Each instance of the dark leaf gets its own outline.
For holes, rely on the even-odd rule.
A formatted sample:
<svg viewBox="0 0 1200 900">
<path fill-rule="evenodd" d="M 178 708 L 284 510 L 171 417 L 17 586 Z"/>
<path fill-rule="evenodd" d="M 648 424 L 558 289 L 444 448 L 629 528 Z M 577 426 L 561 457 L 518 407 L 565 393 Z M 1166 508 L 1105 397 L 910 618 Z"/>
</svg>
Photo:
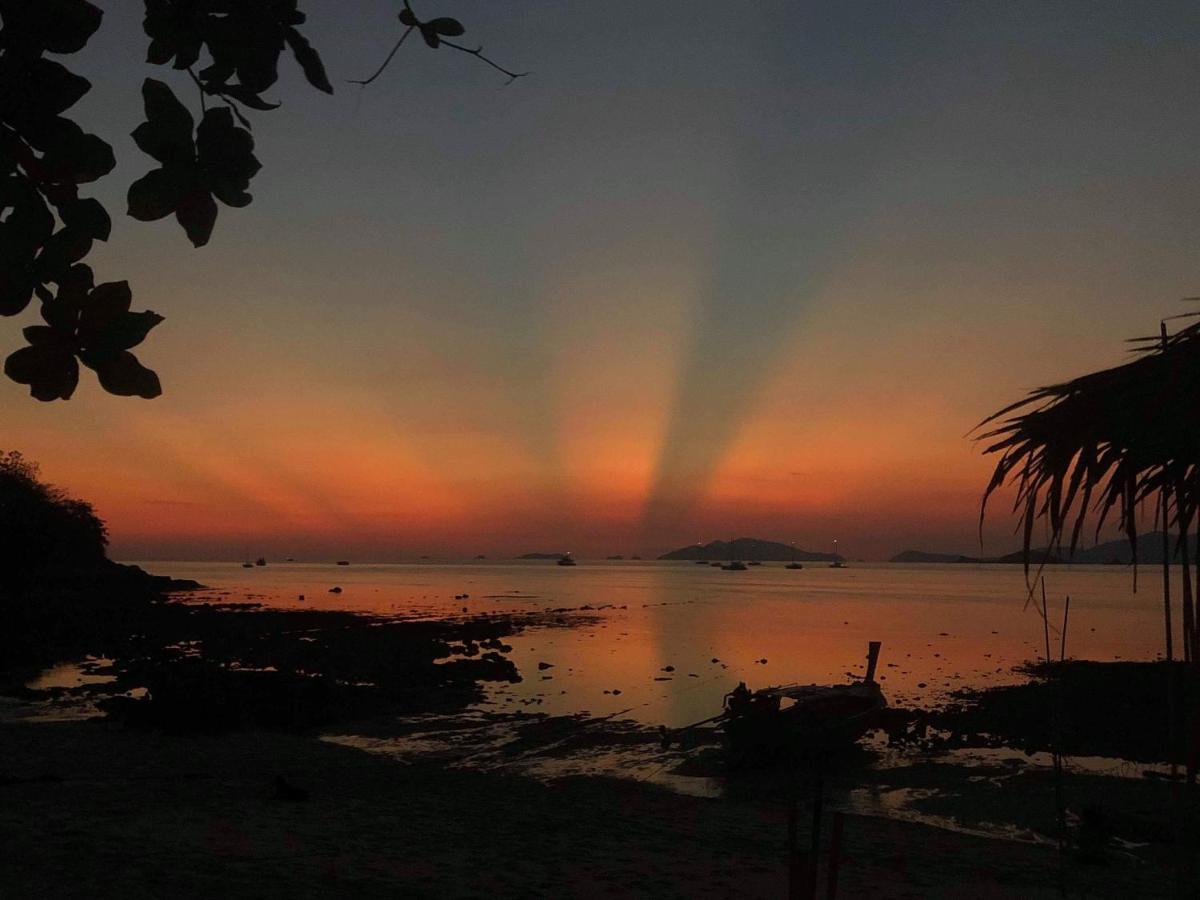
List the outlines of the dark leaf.
<svg viewBox="0 0 1200 900">
<path fill-rule="evenodd" d="M 60 289 L 59 296 L 50 302 L 44 302 L 41 309 L 41 315 L 44 321 L 52 328 L 62 333 L 73 334 L 77 326 L 80 306 L 77 298 L 66 296 Z"/>
<path fill-rule="evenodd" d="M 32 396 L 41 401 L 50 401 L 56 399 L 69 399 L 77 386 L 79 373 L 77 361 L 70 350 L 60 346 L 43 344 L 23 348 L 10 355 L 6 360 L 4 370 L 6 375 L 15 382 L 30 386 Z"/>
<path fill-rule="evenodd" d="M 42 162 L 45 178 L 53 183 L 80 184 L 91 182 L 109 173 L 116 164 L 111 146 L 97 136 L 85 133 L 74 121 L 60 117 L 37 123 L 35 128 L 22 133 L 30 142 L 44 153 Z"/>
<path fill-rule="evenodd" d="M 217 205 L 212 196 L 206 191 L 195 191 L 187 196 L 176 209 L 176 217 L 195 247 L 200 247 L 208 244 L 217 216 Z"/>
<path fill-rule="evenodd" d="M 162 391 L 158 376 L 151 370 L 143 366 L 132 353 L 125 351 L 114 354 L 105 353 L 99 354 L 86 353 L 81 355 L 81 360 L 96 372 L 101 385 L 107 392 L 120 396 L 137 396 L 147 399 L 152 399 L 160 395 Z"/>
<path fill-rule="evenodd" d="M 410 9 L 406 8 L 400 12 L 399 17 L 400 22 L 409 27 L 419 27 L 420 23 Z"/>
<path fill-rule="evenodd" d="M 239 188 L 236 182 L 219 180 L 212 183 L 211 188 L 212 194 L 224 204 L 234 208 L 243 208 L 249 205 L 253 199 L 252 195 L 246 191 Z"/>
<path fill-rule="evenodd" d="M 0 281 L 0 316 L 14 316 L 25 310 L 32 298 L 36 283 L 33 277 L 24 273 L 14 272 L 6 272 L 3 281 Z"/>
<path fill-rule="evenodd" d="M 147 121 L 139 125 L 132 135 L 139 148 L 159 162 L 181 164 L 195 158 L 195 148 L 193 138 L 194 120 L 187 108 L 179 101 L 167 85 L 153 79 L 145 79 L 143 86 L 143 96 Z"/>
<path fill-rule="evenodd" d="M 111 234 L 111 218 L 100 202 L 93 198 L 85 198 L 60 206 L 59 213 L 67 227 L 80 229 L 94 239 L 106 241 Z"/>
<path fill-rule="evenodd" d="M 155 65 L 164 65 L 172 60 L 176 54 L 176 49 L 166 41 L 155 37 L 150 43 L 147 52 L 147 63 Z M 198 58 L 199 45 L 197 45 L 197 56 Z"/>
<path fill-rule="evenodd" d="M 222 108 L 208 111 L 197 131 L 197 149 L 206 187 L 220 200 L 230 206 L 243 207 L 251 202 L 251 195 L 247 192 L 251 180 L 262 166 L 253 154 L 254 142 L 250 133 L 234 124 L 230 110 Z"/>
<path fill-rule="evenodd" d="M 142 312 L 126 312 L 105 323 L 104 327 L 95 331 L 89 330 L 81 336 L 81 341 L 88 350 L 113 351 L 129 350 L 143 342 L 150 331 L 165 319 L 152 311 Z"/>
<path fill-rule="evenodd" d="M 319 55 L 304 36 L 294 28 L 290 28 L 285 35 L 287 42 L 310 84 L 328 94 L 332 94 L 333 90 Z"/>
<path fill-rule="evenodd" d="M 0 182 L 0 209 L 12 209 L 0 228 L 10 233 L 5 236 L 22 246 L 21 255 L 29 256 L 48 239 L 54 228 L 54 217 L 47 207 L 40 193 L 29 179 L 21 175 L 13 175 Z M 3 250 L 0 254 L 6 267 L 12 264 L 9 256 L 16 246 Z"/>
<path fill-rule="evenodd" d="M 60 63 L 45 59 L 31 61 L 21 73 L 21 81 L 17 87 L 22 95 L 25 116 L 58 116 L 79 101 L 91 88 L 90 81 L 73 73 Z"/>
<path fill-rule="evenodd" d="M 104 327 L 128 313 L 132 300 L 132 293 L 127 281 L 98 284 L 91 292 L 83 312 L 83 322 L 90 327 Z"/>
<path fill-rule="evenodd" d="M 262 2 L 255 3 L 240 2 L 229 4 L 230 15 L 212 18 L 206 29 L 206 43 L 214 64 L 200 75 L 205 82 L 216 82 L 216 72 L 224 72 L 220 83 L 227 83 L 231 74 L 235 74 L 239 83 L 254 93 L 261 93 L 273 86 L 278 79 L 278 58 L 283 49 L 286 26 L 279 20 L 279 7 L 278 3 Z"/>
<path fill-rule="evenodd" d="M 199 78 L 206 88 L 221 89 L 234 77 L 237 68 L 231 63 L 215 62 L 200 71 Z"/>
<path fill-rule="evenodd" d="M 237 76 L 241 85 L 256 93 L 260 93 L 272 87 L 278 80 L 278 55 L 255 55 L 241 61 L 237 68 Z"/>
<path fill-rule="evenodd" d="M 174 59 L 174 68 L 181 70 L 186 69 L 195 64 L 199 58 L 213 10 L 211 3 L 189 0 L 145 0 L 146 15 L 143 21 L 143 30 L 151 40 L 147 55 L 147 62 L 161 66 Z"/>
<path fill-rule="evenodd" d="M 193 185 L 187 181 L 188 170 L 170 170 L 161 168 L 152 171 L 131 185 L 128 192 L 128 215 L 141 221 L 155 221 L 175 212 L 182 200 L 193 190 Z"/>
<path fill-rule="evenodd" d="M 422 23 L 418 26 L 424 40 L 429 47 L 436 50 L 440 45 L 440 39 L 437 33 L 430 23 Z"/>
<path fill-rule="evenodd" d="M 94 285 L 94 274 L 90 266 L 80 263 L 71 267 L 58 281 L 60 298 L 70 297 L 72 302 L 81 301 L 92 289 Z"/>
<path fill-rule="evenodd" d="M 65 333 L 73 333 L 77 325 L 78 315 L 78 305 L 58 299 L 54 299 L 50 302 L 44 302 L 41 311 L 42 318 L 49 326 L 57 331 Z"/>
<path fill-rule="evenodd" d="M 259 94 L 239 84 L 225 85 L 221 89 L 224 94 L 252 109 L 263 111 L 269 111 L 279 108 L 280 103 L 271 103 L 261 98 Z"/>
<path fill-rule="evenodd" d="M 53 345 L 70 347 L 69 332 L 64 332 L 46 325 L 36 325 L 23 328 L 23 334 L 30 345 L 39 346 Z"/>
<path fill-rule="evenodd" d="M 99 8 L 85 0 L 51 0 L 40 4 L 48 7 L 47 18 L 52 17 L 53 24 L 49 30 L 51 39 L 46 43 L 46 49 L 53 53 L 68 54 L 77 52 L 82 49 L 101 24 L 103 13 Z"/>
<path fill-rule="evenodd" d="M 100 25 L 103 14 L 100 9 L 85 0 L 28 0 L 17 4 L 21 12 L 20 27 L 16 34 L 11 34 L 10 16 L 6 15 L 6 37 L 9 43 L 23 45 L 29 48 L 64 54 L 75 53 L 82 49 Z"/>
<path fill-rule="evenodd" d="M 69 153 L 63 160 L 71 172 L 70 182 L 76 184 L 90 183 L 108 174 L 115 166 L 115 159 L 112 148 L 107 142 L 95 135 L 83 134 L 69 146 Z"/>
<path fill-rule="evenodd" d="M 464 28 L 460 22 L 453 18 L 444 17 L 440 18 L 436 18 L 427 23 L 437 34 L 450 37 L 461 36 L 464 32 Z"/>
<path fill-rule="evenodd" d="M 81 229 L 68 226 L 59 230 L 45 244 L 36 261 L 37 275 L 40 281 L 51 281 L 58 282 L 66 276 L 70 268 L 89 253 L 92 247 L 93 239 L 88 233 Z"/>
<path fill-rule="evenodd" d="M 92 284 L 91 266 L 80 264 L 72 266 L 60 279 L 58 296 L 40 295 L 42 300 L 42 319 L 44 323 L 67 334 L 73 334 L 79 321 L 79 311 L 88 297 Z"/>
</svg>

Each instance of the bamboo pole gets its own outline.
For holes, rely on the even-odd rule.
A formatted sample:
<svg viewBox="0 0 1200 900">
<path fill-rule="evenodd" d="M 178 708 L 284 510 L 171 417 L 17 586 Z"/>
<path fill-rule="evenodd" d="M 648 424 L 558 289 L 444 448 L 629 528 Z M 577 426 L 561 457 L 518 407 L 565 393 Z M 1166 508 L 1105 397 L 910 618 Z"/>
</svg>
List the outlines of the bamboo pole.
<svg viewBox="0 0 1200 900">
<path fill-rule="evenodd" d="M 1165 652 L 1168 663 L 1173 661 L 1173 638 L 1170 579 L 1170 563 L 1171 557 L 1169 535 L 1169 508 L 1170 498 L 1169 489 L 1164 486 L 1160 492 L 1160 499 L 1163 551 L 1163 560 L 1162 564 L 1165 637 Z"/>
<path fill-rule="evenodd" d="M 1068 594 L 1066 598 L 1063 616 L 1063 620 L 1060 643 L 1060 664 L 1065 662 L 1065 653 L 1068 621 L 1070 605 L 1070 595 Z"/>
<path fill-rule="evenodd" d="M 801 900 L 802 894 L 801 889 L 803 869 L 798 851 L 798 790 L 793 784 L 793 791 L 788 808 L 788 831 L 787 852 L 788 874 L 788 900 Z"/>
<path fill-rule="evenodd" d="M 1187 783 L 1194 786 L 1197 773 L 1197 754 L 1200 750 L 1200 719 L 1197 715 L 1197 691 L 1200 681 L 1192 667 L 1200 666 L 1200 658 L 1197 653 L 1197 616 L 1188 557 L 1189 552 L 1188 541 L 1192 512 L 1191 507 L 1183 507 L 1184 516 L 1181 520 L 1181 561 L 1184 575 L 1183 618 L 1185 661 L 1191 663 L 1185 675 L 1184 702 L 1182 720 L 1183 745 L 1185 752 Z M 1177 505 L 1182 506 L 1183 488 L 1181 482 L 1177 489 Z M 1196 585 L 1200 588 L 1200 579 Z"/>
<path fill-rule="evenodd" d="M 1200 662 L 1200 621 L 1198 621 L 1200 611 L 1194 597 L 1193 602 L 1191 645 L 1191 658 L 1193 662 Z M 1200 592 L 1200 548 L 1198 548 L 1195 561 L 1196 576 L 1195 581 L 1197 592 Z"/>
<path fill-rule="evenodd" d="M 1179 525 L 1179 547 L 1182 575 L 1182 604 L 1184 658 L 1186 662 L 1192 662 L 1195 658 L 1192 651 L 1194 647 L 1195 616 L 1191 570 L 1189 563 L 1189 545 L 1191 518 L 1191 511 L 1183 504 L 1183 491 L 1177 491 L 1177 517 Z"/>
<path fill-rule="evenodd" d="M 1173 670 L 1174 655 L 1170 584 L 1170 567 L 1172 556 L 1169 537 L 1170 511 L 1170 489 L 1165 483 L 1160 490 L 1160 499 L 1163 548 L 1163 558 L 1162 562 L 1165 636 L 1167 711 L 1167 753 L 1172 779 L 1177 775 L 1177 702 L 1175 680 Z M 1187 639 L 1186 632 L 1183 637 L 1185 644 Z"/>
<path fill-rule="evenodd" d="M 824 772 L 818 774 L 815 786 L 812 814 L 811 847 L 809 857 L 808 881 L 805 887 L 807 900 L 815 900 L 819 873 L 819 860 L 824 797 Z"/>
<path fill-rule="evenodd" d="M 1048 607 L 1046 595 L 1045 579 L 1043 575 L 1041 579 L 1041 589 L 1042 605 L 1041 612 L 1043 620 L 1045 644 L 1045 659 L 1048 667 L 1051 663 L 1050 642 L 1049 638 L 1048 619 Z"/>
<path fill-rule="evenodd" d="M 826 900 L 836 900 L 838 887 L 838 879 L 841 860 L 844 824 L 844 814 L 840 811 L 834 813 L 827 878 Z"/>
<path fill-rule="evenodd" d="M 1052 725 L 1053 745 L 1052 754 L 1055 789 L 1056 814 L 1058 825 L 1058 842 L 1060 871 L 1062 866 L 1066 845 L 1066 821 L 1062 790 L 1062 769 L 1060 752 L 1060 725 L 1062 682 L 1065 667 L 1060 666 L 1057 677 L 1052 713 Z M 1046 593 L 1044 575 L 1041 580 L 1043 631 L 1045 643 L 1045 659 L 1048 672 L 1052 662 L 1049 632 L 1049 611 Z"/>
</svg>

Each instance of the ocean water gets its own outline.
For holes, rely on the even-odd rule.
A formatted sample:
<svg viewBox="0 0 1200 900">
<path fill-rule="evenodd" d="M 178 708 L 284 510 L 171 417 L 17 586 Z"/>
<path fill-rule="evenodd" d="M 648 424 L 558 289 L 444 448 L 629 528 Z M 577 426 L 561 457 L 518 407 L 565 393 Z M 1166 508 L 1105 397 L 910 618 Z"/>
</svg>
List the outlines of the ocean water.
<svg viewBox="0 0 1200 900">
<path fill-rule="evenodd" d="M 581 561 L 576 567 L 559 567 L 552 561 L 483 561 L 384 565 L 281 563 L 245 570 L 238 563 L 140 562 L 150 572 L 194 579 L 210 587 L 198 599 L 258 603 L 274 607 L 338 609 L 408 617 L 438 617 L 569 609 L 589 617 L 577 628 L 532 628 L 509 640 L 522 683 L 489 686 L 487 707 L 497 711 L 521 709 L 552 714 L 620 715 L 649 724 L 678 727 L 719 712 L 723 695 L 742 680 L 752 688 L 789 683 L 837 683 L 863 673 L 868 640 L 882 641 L 878 678 L 892 703 L 927 705 L 943 702 L 955 690 L 1021 681 L 1014 667 L 1046 653 L 1042 618 L 1026 602 L 1027 590 L 1020 565 L 912 565 L 857 563 L 841 570 L 814 563 L 795 571 L 771 562 L 736 573 L 686 562 Z M 1065 597 L 1071 595 L 1065 650 L 1069 657 L 1100 659 L 1154 659 L 1164 645 L 1158 570 L 1142 570 L 1135 594 L 1131 569 L 1113 566 L 1077 566 L 1046 570 L 1053 656 L 1058 657 Z"/>
</svg>

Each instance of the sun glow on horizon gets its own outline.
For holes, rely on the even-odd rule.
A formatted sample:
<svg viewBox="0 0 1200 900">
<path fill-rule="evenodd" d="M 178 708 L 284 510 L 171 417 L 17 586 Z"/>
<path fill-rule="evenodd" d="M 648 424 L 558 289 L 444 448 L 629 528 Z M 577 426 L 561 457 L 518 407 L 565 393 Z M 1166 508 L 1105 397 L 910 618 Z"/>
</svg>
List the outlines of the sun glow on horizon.
<svg viewBox="0 0 1200 900">
<path fill-rule="evenodd" d="M 115 217 L 112 237 L 91 255 L 99 281 L 129 278 L 136 304 L 167 316 L 138 354 L 162 375 L 165 395 L 149 403 L 105 396 L 87 374 L 71 402 L 39 406 L 15 383 L 0 383 L 0 444 L 41 462 L 45 477 L 93 503 L 109 523 L 115 556 L 334 556 L 507 555 L 572 547 L 583 557 L 653 555 L 707 537 L 758 536 L 825 550 L 835 533 L 848 555 L 882 559 L 907 548 L 976 553 L 980 496 L 992 468 L 969 429 L 1028 390 L 1121 360 L 1124 338 L 1142 333 L 1196 287 L 1195 118 L 1178 83 L 1194 65 L 1191 36 L 1195 10 L 1012 13 L 953 4 L 884 7 L 779 5 L 725 22 L 718 33 L 692 6 L 663 3 L 636 12 L 674 37 L 664 45 L 649 27 L 631 35 L 606 8 L 550 4 L 532 21 L 497 8 L 476 10 L 479 30 L 536 50 L 539 75 L 497 92 L 484 73 L 429 53 L 414 78 L 383 77 L 362 93 L 325 97 L 281 77 L 280 108 L 254 134 L 263 164 L 248 208 L 223 211 L 210 245 L 196 252 L 172 225 Z M 136 89 L 147 67 L 119 48 L 143 37 L 138 4 L 108 4 L 104 27 L 79 63 L 96 87 L 79 106 L 81 124 L 116 141 L 144 119 Z M 305 5 L 330 73 L 355 73 L 378 35 L 331 0 Z M 114 212 L 145 161 L 125 137 L 117 172 L 94 186 Z M 989 551 L 1017 545 L 1000 497 L 983 535 Z"/>
</svg>

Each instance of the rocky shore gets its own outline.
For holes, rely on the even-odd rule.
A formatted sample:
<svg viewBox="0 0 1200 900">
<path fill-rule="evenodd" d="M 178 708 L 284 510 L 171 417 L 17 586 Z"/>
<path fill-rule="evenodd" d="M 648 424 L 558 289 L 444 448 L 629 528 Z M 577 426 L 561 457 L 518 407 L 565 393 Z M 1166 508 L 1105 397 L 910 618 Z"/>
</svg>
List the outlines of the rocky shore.
<svg viewBox="0 0 1200 900">
<path fill-rule="evenodd" d="M 648 786 L 599 778 L 570 778 L 547 783 L 525 778 L 432 766 L 407 765 L 301 736 L 256 732 L 185 738 L 133 732 L 110 723 L 9 725 L 0 730 L 0 895 L 16 897 L 377 897 L 785 897 L 787 878 L 787 804 L 781 797 L 713 800 L 681 796 Z M 1115 854 L 1099 865 L 1085 863 L 1042 844 L 993 840 L 914 823 L 851 814 L 845 817 L 838 897 L 955 897 L 1057 897 L 1064 882 L 1074 897 L 1167 897 L 1172 875 L 1169 863 Z M 803 805 L 800 844 L 807 847 L 809 806 Z M 820 856 L 828 861 L 828 825 Z M 279 790 L 281 778 L 295 793 Z"/>
<path fill-rule="evenodd" d="M 1181 670 L 1154 663 L 1068 663 L 1028 669 L 1028 684 L 960 694 L 944 710 L 893 709 L 875 746 L 828 765 L 726 780 L 714 733 L 698 733 L 687 746 L 662 751 L 655 731 L 628 721 L 480 711 L 486 682 L 520 680 L 506 640 L 528 628 L 574 627 L 586 610 L 410 620 L 325 610 L 279 610 L 174 593 L 199 587 L 116 566 L 107 575 L 5 599 L 6 631 L 0 693 L 29 705 L 58 697 L 91 697 L 106 717 L 82 722 L 7 722 L 0 727 L 0 891 L 2 896 L 430 896 L 528 896 L 779 897 L 788 881 L 787 821 L 790 804 L 810 823 L 814 779 L 821 778 L 829 810 L 843 813 L 839 897 L 952 897 L 970 888 L 994 896 L 1162 896 L 1197 876 L 1180 863 L 1200 816 L 1194 791 L 1163 778 L 1114 778 L 1074 768 L 1065 775 L 1066 832 L 1055 814 L 1059 786 L 1045 766 L 970 754 L 1000 747 L 1035 755 L 1058 746 L 1067 753 L 1163 763 L 1166 679 L 1179 678 L 1176 697 L 1189 688 Z M 71 687 L 27 687 L 32 673 L 87 655 L 91 679 Z M 718 799 L 668 793 L 646 775 L 721 782 Z M 563 774 L 588 770 L 570 763 L 603 757 L 631 764 L 624 779 Z M 406 756 L 391 751 L 392 743 L 416 736 L 431 752 Z M 819 856 L 828 879 L 830 827 L 827 820 Z"/>
</svg>

